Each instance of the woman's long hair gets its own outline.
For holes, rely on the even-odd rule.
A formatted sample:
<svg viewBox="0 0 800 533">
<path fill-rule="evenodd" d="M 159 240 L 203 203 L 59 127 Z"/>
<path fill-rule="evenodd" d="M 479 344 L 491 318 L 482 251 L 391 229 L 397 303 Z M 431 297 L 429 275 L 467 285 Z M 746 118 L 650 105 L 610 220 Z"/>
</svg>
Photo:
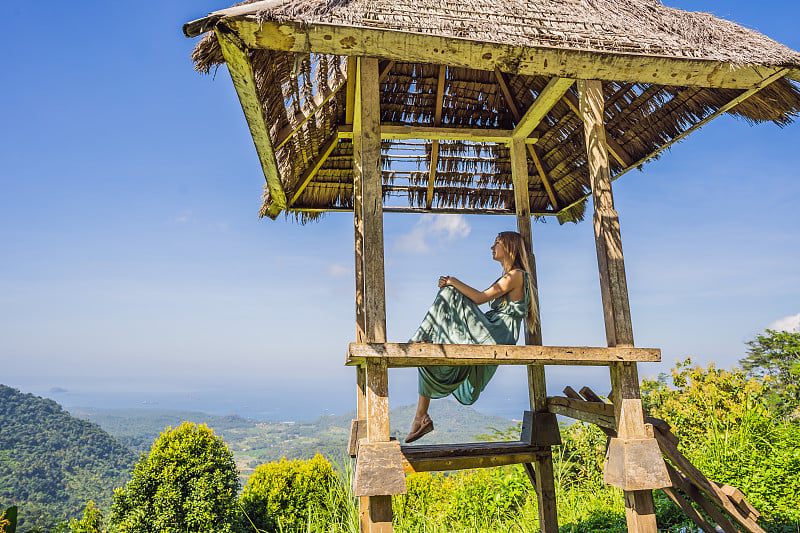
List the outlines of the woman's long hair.
<svg viewBox="0 0 800 533">
<path fill-rule="evenodd" d="M 525 321 L 530 331 L 534 331 L 539 325 L 538 296 L 534 289 L 533 280 L 533 276 L 528 258 L 528 253 L 523 238 L 518 232 L 510 231 L 505 231 L 498 234 L 498 238 L 508 252 L 511 259 L 511 266 L 510 270 L 517 269 L 521 269 L 528 273 L 526 280 L 530 297 Z"/>
</svg>

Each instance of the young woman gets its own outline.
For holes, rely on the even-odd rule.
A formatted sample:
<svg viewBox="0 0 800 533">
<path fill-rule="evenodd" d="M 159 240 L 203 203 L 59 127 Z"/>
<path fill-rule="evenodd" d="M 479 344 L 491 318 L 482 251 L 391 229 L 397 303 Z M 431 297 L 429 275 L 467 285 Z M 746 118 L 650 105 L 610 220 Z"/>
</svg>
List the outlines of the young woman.
<svg viewBox="0 0 800 533">
<path fill-rule="evenodd" d="M 493 259 L 501 263 L 504 274 L 484 291 L 476 290 L 452 276 L 439 277 L 439 292 L 417 331 L 409 342 L 428 342 L 440 344 L 517 344 L 522 318 L 533 329 L 538 313 L 534 310 L 535 303 L 524 242 L 518 232 L 500 232 L 491 248 Z M 452 394 L 461 404 L 470 405 L 475 402 L 497 369 L 497 365 L 469 365 L 465 366 L 436 366 L 419 368 L 419 401 L 415 418 L 405 443 L 413 442 L 434 429 L 433 422 L 428 414 L 430 398 L 441 398 Z M 478 306 L 488 301 L 490 306 L 489 312 L 483 313 Z"/>
</svg>

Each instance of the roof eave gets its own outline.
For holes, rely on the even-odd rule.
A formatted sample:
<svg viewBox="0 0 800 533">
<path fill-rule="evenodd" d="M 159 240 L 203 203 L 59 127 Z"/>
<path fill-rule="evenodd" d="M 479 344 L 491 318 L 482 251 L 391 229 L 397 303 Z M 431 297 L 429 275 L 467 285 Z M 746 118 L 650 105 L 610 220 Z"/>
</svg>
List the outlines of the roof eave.
<svg viewBox="0 0 800 533">
<path fill-rule="evenodd" d="M 440 64 L 491 71 L 497 68 L 506 73 L 637 83 L 654 83 L 662 85 L 741 89 L 756 87 L 783 67 L 766 65 L 739 65 L 722 61 L 651 55 L 603 52 L 568 48 L 532 47 L 483 42 L 443 36 L 372 28 L 323 24 L 309 24 L 287 21 L 258 21 L 253 15 L 229 14 L 224 10 L 185 25 L 184 30 L 187 35 L 222 24 L 238 35 L 248 48 L 277 50 L 296 53 L 315 53 L 375 57 L 397 61 Z M 793 79 L 800 78 L 800 68 L 795 67 Z"/>
</svg>

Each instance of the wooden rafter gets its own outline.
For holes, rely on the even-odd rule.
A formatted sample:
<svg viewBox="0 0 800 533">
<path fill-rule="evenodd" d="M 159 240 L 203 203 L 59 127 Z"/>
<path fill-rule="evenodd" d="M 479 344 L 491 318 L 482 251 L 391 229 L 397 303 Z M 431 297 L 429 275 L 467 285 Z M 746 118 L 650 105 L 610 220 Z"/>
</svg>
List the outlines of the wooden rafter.
<svg viewBox="0 0 800 533">
<path fill-rule="evenodd" d="M 353 124 L 355 99 L 356 79 L 357 57 L 347 57 L 347 87 L 345 111 L 345 123 L 351 125 Z"/>
<path fill-rule="evenodd" d="M 250 48 L 265 48 L 294 52 L 380 57 L 401 62 L 432 63 L 491 71 L 497 67 L 517 66 L 516 74 L 593 79 L 634 83 L 748 89 L 782 68 L 759 65 L 745 66 L 720 61 L 588 51 L 584 50 L 518 46 L 474 41 L 428 34 L 408 33 L 382 29 L 280 21 L 261 21 L 239 14 L 233 19 L 223 12 L 185 24 L 184 33 L 191 37 L 199 35 L 212 19 L 233 28 Z"/>
<path fill-rule="evenodd" d="M 413 207 L 402 207 L 384 206 L 382 210 L 386 213 L 438 214 L 490 215 L 515 215 L 515 211 L 511 209 L 473 208 L 440 207 L 435 208 Z M 353 208 L 345 207 L 316 207 L 296 206 L 291 207 L 291 211 L 311 213 L 338 212 L 353 212 Z M 558 214 L 556 211 L 548 210 L 546 211 L 533 211 L 530 215 L 537 216 L 553 216 Z"/>
<path fill-rule="evenodd" d="M 288 203 L 287 208 L 291 208 L 291 207 L 303 192 L 325 162 L 338 143 L 339 139 L 338 135 L 334 134 L 326 145 L 322 149 L 312 165 L 308 167 L 302 178 L 300 180 L 300 185 L 292 196 Z"/>
<path fill-rule="evenodd" d="M 379 84 L 384 82 L 388 76 L 396 61 L 388 61 L 381 70 L 379 76 Z"/>
<path fill-rule="evenodd" d="M 621 164 L 626 167 L 630 166 L 633 162 L 632 158 L 622 146 L 611 136 L 606 131 L 606 143 L 609 153 Z M 576 96 L 570 92 L 566 92 L 563 97 L 563 100 L 578 117 L 581 117 L 578 100 Z"/>
<path fill-rule="evenodd" d="M 426 208 L 430 209 L 432 206 L 434 192 L 436 172 L 438 166 L 439 144 L 439 140 L 436 139 L 432 142 L 429 166 L 428 187 L 426 195 Z M 441 122 L 444 93 L 444 88 L 446 77 L 446 65 L 440 65 L 439 67 L 435 106 L 434 127 L 440 126 Z"/>
<path fill-rule="evenodd" d="M 721 107 L 716 111 L 664 144 L 660 146 L 652 152 L 629 165 L 623 170 L 612 177 L 612 182 L 636 167 L 637 168 L 656 156 L 677 142 L 683 139 L 693 132 L 699 129 L 715 118 L 728 111 L 734 107 L 752 96 L 772 83 L 785 76 L 790 69 L 781 69 L 765 79 L 755 87 L 745 91 Z M 564 208 L 565 211 L 585 200 L 589 194 L 583 196 Z"/>
<path fill-rule="evenodd" d="M 215 32 L 249 127 L 267 184 L 270 193 L 271 201 L 267 214 L 271 218 L 276 218 L 281 209 L 286 208 L 286 197 L 281 182 L 276 156 L 269 135 L 269 131 L 262 106 L 257 94 L 256 85 L 253 69 L 248 57 L 247 49 L 235 36 L 224 34 L 218 27 Z"/>
<path fill-rule="evenodd" d="M 554 77 L 556 78 L 551 79 L 533 103 L 521 118 L 514 129 L 513 136 L 522 138 L 526 137 L 535 129 L 571 86 L 575 83 L 575 79 Z"/>
<path fill-rule="evenodd" d="M 414 139 L 423 140 L 456 140 L 476 142 L 509 143 L 512 137 L 512 130 L 480 128 L 463 128 L 427 126 L 403 126 L 381 125 L 381 139 L 404 140 Z M 340 138 L 353 138 L 352 127 L 346 125 L 338 127 L 338 134 Z M 528 144 L 533 144 L 538 141 L 538 137 L 527 137 L 524 141 Z"/>
<path fill-rule="evenodd" d="M 543 166 L 540 158 L 537 152 L 533 146 L 529 144 L 527 149 L 536 166 L 538 174 L 542 182 L 553 209 L 559 210 L 559 202 L 555 190 L 549 177 Z M 522 117 L 514 96 L 511 92 L 505 76 L 500 70 L 496 68 L 494 73 L 502 92 L 507 105 L 516 123 L 519 123 Z M 526 140 L 531 138 L 527 136 Z"/>
</svg>

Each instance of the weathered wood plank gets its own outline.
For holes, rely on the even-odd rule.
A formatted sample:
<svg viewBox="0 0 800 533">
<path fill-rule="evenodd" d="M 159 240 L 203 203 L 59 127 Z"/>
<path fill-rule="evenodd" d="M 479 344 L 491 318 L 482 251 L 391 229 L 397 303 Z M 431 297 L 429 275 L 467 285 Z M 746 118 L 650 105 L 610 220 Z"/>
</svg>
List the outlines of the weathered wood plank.
<svg viewBox="0 0 800 533">
<path fill-rule="evenodd" d="M 400 450 L 400 446 L 397 441 L 383 442 L 370 442 L 360 441 L 358 449 L 355 472 L 353 480 L 353 495 L 358 496 L 380 496 L 404 494 L 407 492 L 405 478 L 403 471 L 403 456 Z"/>
<path fill-rule="evenodd" d="M 688 500 L 681 495 L 672 487 L 669 487 L 661 489 L 676 505 L 678 505 L 685 514 L 705 533 L 718 533 L 715 527 L 699 514 L 694 508 Z"/>
<path fill-rule="evenodd" d="M 357 80 L 357 58 L 351 56 L 347 58 L 347 87 L 345 109 L 345 124 L 351 125 L 353 122 L 355 111 L 355 96 Z"/>
<path fill-rule="evenodd" d="M 270 193 L 271 201 L 267 214 L 271 218 L 275 219 L 280 211 L 286 207 L 286 199 L 281 180 L 276 158 L 262 106 L 257 94 L 253 68 L 249 60 L 246 47 L 238 39 L 235 35 L 227 34 L 216 28 L 215 32 L 245 116 L 261 165 Z"/>
<path fill-rule="evenodd" d="M 555 414 L 548 412 L 538 411 L 540 412 L 524 411 L 523 420 L 520 437 L 520 441 L 535 446 L 553 446 L 562 444 L 558 423 Z"/>
<path fill-rule="evenodd" d="M 541 122 L 544 118 L 561 99 L 568 89 L 575 83 L 574 79 L 569 78 L 554 77 L 548 83 L 530 107 L 520 119 L 513 132 L 513 137 L 523 138 L 528 136 Z"/>
<path fill-rule="evenodd" d="M 545 453 L 544 449 L 516 441 L 510 442 L 490 442 L 417 446 L 401 446 L 401 451 L 404 457 L 404 468 L 406 472 L 439 471 L 480 468 L 533 462 L 538 454 Z"/>
<path fill-rule="evenodd" d="M 514 210 L 500 209 L 481 209 L 459 208 L 433 207 L 429 209 L 424 207 L 406 207 L 384 206 L 383 213 L 412 213 L 421 214 L 425 213 L 438 214 L 458 214 L 481 215 L 515 215 Z M 332 208 L 323 208 L 299 206 L 295 205 L 291 210 L 301 212 L 335 212 L 348 213 L 354 210 L 351 208 L 334 207 Z M 546 211 L 534 211 L 530 214 L 538 216 L 553 216 L 558 214 L 554 211 L 548 210 Z"/>
<path fill-rule="evenodd" d="M 622 489 L 627 492 L 638 492 L 672 486 L 658 444 L 654 438 L 612 438 L 607 448 L 603 482 Z"/>
<path fill-rule="evenodd" d="M 351 428 L 348 440 L 348 455 L 351 457 L 356 457 L 358 450 L 359 441 L 366 438 L 366 419 L 351 419 Z"/>
<path fill-rule="evenodd" d="M 565 416 L 588 423 L 596 425 L 603 429 L 613 429 L 617 426 L 613 417 L 609 417 L 556 404 L 548 406 L 548 411 L 555 414 Z"/>
<path fill-rule="evenodd" d="M 743 513 L 730 499 L 717 484 L 710 481 L 684 456 L 680 453 L 671 439 L 666 438 L 660 430 L 656 427 L 655 437 L 664 455 L 680 470 L 679 474 L 684 476 L 710 499 L 732 517 L 750 533 L 764 533 L 764 531 L 749 514 Z M 719 520 L 715 516 L 715 520 L 722 525 Z M 724 524 L 723 528 L 727 531 Z"/>
<path fill-rule="evenodd" d="M 579 400 L 571 398 L 555 396 L 547 398 L 547 405 L 548 409 L 552 406 L 564 406 L 572 409 L 589 413 L 593 413 L 605 417 L 613 419 L 615 414 L 613 405 L 609 404 Z"/>
<path fill-rule="evenodd" d="M 346 365 L 360 365 L 373 358 L 385 358 L 389 368 L 444 365 L 497 364 L 501 365 L 584 364 L 606 365 L 619 361 L 660 362 L 660 350 L 652 348 L 610 347 L 571 347 L 499 345 L 469 345 L 414 343 L 350 343 Z"/>
<path fill-rule="evenodd" d="M 678 488 L 687 495 L 690 499 L 696 503 L 722 528 L 725 533 L 740 533 L 738 528 L 710 501 L 700 492 L 698 488 L 691 480 L 667 463 L 667 468 L 673 487 Z"/>
<path fill-rule="evenodd" d="M 381 139 L 386 140 L 457 140 L 475 142 L 509 143 L 512 136 L 512 130 L 483 128 L 468 128 L 441 126 L 413 126 L 381 125 Z M 352 130 L 346 126 L 341 126 L 337 129 L 339 138 L 352 138 Z M 526 144 L 534 144 L 538 141 L 538 137 L 532 136 L 525 139 Z"/>
<path fill-rule="evenodd" d="M 727 62 L 629 54 L 618 54 L 540 47 L 527 47 L 472 41 L 429 34 L 407 33 L 389 30 L 318 24 L 305 24 L 282 21 L 257 21 L 255 17 L 237 16 L 223 19 L 223 23 L 236 31 L 250 48 L 262 48 L 304 53 L 325 53 L 342 55 L 369 56 L 404 62 L 419 62 L 439 64 L 490 71 L 498 68 L 507 73 L 581 79 L 590 79 L 683 86 L 718 87 L 748 89 L 779 69 L 775 67 L 735 65 Z M 198 20 L 184 26 L 184 31 L 197 26 Z"/>
</svg>

